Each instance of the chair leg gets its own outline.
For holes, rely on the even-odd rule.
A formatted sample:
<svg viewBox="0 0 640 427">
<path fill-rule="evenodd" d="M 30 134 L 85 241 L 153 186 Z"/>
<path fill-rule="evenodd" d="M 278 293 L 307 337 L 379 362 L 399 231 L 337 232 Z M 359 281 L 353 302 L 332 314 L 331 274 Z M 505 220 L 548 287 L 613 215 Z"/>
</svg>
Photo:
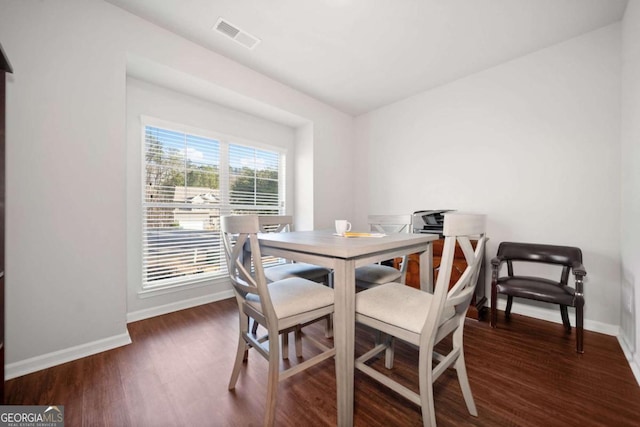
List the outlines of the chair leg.
<svg viewBox="0 0 640 427">
<path fill-rule="evenodd" d="M 333 316 L 334 315 L 330 314 L 326 316 L 325 321 L 325 337 L 328 338 L 332 338 L 333 336 Z"/>
<path fill-rule="evenodd" d="M 388 369 L 392 369 L 394 360 L 394 337 L 390 335 L 385 334 L 378 330 L 375 330 L 374 339 L 374 347 L 384 343 L 385 347 L 385 367 Z"/>
<path fill-rule="evenodd" d="M 453 341 L 454 348 L 460 348 L 460 353 L 454 365 L 463 396 L 468 410 L 471 415 L 476 416 L 478 415 L 473 396 L 469 384 L 464 355 L 463 346 L 463 338 L 462 333 L 463 329 L 459 328 L 454 334 Z"/>
<path fill-rule="evenodd" d="M 248 329 L 248 318 L 240 313 L 240 330 L 238 336 L 238 343 L 236 355 L 232 372 L 228 387 L 229 390 L 234 390 L 237 382 L 242 364 L 247 360 L 249 347 L 243 336 L 243 333 L 246 333 Z"/>
<path fill-rule="evenodd" d="M 505 312 L 505 317 L 506 319 L 510 319 L 510 317 L 512 306 L 513 300 L 513 296 L 509 295 L 508 295 L 506 307 Z"/>
<path fill-rule="evenodd" d="M 492 286 L 491 291 L 491 302 L 490 323 L 491 327 L 495 328 L 497 324 L 497 290 L 495 286 Z"/>
<path fill-rule="evenodd" d="M 274 426 L 275 415 L 279 374 L 279 335 L 277 330 L 269 330 L 269 365 L 266 404 L 266 409 L 264 423 L 265 426 Z"/>
<path fill-rule="evenodd" d="M 245 331 L 248 331 L 250 325 L 252 321 L 253 323 L 253 328 L 257 330 L 258 324 L 254 320 L 247 316 L 246 318 L 247 324 Z M 247 345 L 245 345 L 245 348 L 243 360 L 244 362 L 248 361 L 249 351 L 250 347 Z M 254 337 L 255 336 L 255 332 L 253 332 Z"/>
<path fill-rule="evenodd" d="M 296 357 L 298 358 L 302 358 L 302 330 L 300 326 L 297 326 L 294 333 L 295 339 L 295 345 Z"/>
<path fill-rule="evenodd" d="M 567 306 L 563 305 L 560 305 L 560 310 L 563 324 L 567 333 L 571 333 L 571 328 L 570 321 L 569 319 Z"/>
<path fill-rule="evenodd" d="M 258 327 L 259 326 L 257 321 L 253 320 L 252 321 L 252 327 L 251 331 L 253 335 L 256 335 Z"/>
<path fill-rule="evenodd" d="M 289 342 L 289 333 L 290 332 L 286 331 L 281 334 L 282 340 L 282 356 L 283 360 L 287 360 L 289 355 L 289 350 L 288 346 Z"/>
<path fill-rule="evenodd" d="M 419 365 L 419 383 L 421 407 L 424 427 L 435 427 L 436 425 L 435 409 L 434 404 L 433 379 L 432 363 L 433 363 L 432 347 L 427 349 L 420 348 Z"/>
<path fill-rule="evenodd" d="M 386 339 L 385 360 L 385 366 L 388 370 L 393 368 L 394 358 L 394 337 L 390 335 L 388 335 Z"/>
<path fill-rule="evenodd" d="M 579 304 L 576 308 L 576 344 L 578 353 L 584 353 L 583 342 L 583 336 L 584 332 L 583 327 L 583 306 Z"/>
</svg>

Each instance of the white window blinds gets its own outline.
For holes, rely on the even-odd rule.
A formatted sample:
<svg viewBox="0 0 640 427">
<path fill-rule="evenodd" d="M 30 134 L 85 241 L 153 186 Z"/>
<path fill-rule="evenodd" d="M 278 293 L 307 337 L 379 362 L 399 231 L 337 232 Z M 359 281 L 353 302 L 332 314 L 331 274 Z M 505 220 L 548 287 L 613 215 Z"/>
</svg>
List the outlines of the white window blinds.
<svg viewBox="0 0 640 427">
<path fill-rule="evenodd" d="M 253 212 L 260 211 L 265 214 L 277 214 L 279 210 L 279 154 L 255 148 L 230 144 L 229 149 L 229 160 L 230 193 L 230 203 L 235 209 L 246 210 Z"/>
<path fill-rule="evenodd" d="M 284 205 L 283 182 L 283 153 L 276 151 L 235 143 L 224 138 L 214 138 L 195 135 L 188 132 L 144 125 L 144 136 L 143 245 L 143 288 L 147 289 L 178 285 L 226 275 L 226 267 L 220 238 L 219 215 L 243 213 L 278 214 Z"/>
</svg>

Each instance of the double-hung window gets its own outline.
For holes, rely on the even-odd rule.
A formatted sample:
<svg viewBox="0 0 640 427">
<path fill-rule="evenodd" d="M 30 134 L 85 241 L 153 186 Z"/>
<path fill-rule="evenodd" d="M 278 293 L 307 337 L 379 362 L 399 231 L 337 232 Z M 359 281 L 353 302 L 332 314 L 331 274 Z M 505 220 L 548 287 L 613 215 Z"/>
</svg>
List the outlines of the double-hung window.
<svg viewBox="0 0 640 427">
<path fill-rule="evenodd" d="M 143 120 L 144 142 L 142 208 L 143 223 L 142 244 L 142 287 L 147 290 L 179 286 L 227 275 L 220 233 L 220 215 L 244 213 L 278 214 L 284 211 L 284 151 L 228 137 L 190 130 L 177 125 L 154 125 L 153 119 Z"/>
</svg>

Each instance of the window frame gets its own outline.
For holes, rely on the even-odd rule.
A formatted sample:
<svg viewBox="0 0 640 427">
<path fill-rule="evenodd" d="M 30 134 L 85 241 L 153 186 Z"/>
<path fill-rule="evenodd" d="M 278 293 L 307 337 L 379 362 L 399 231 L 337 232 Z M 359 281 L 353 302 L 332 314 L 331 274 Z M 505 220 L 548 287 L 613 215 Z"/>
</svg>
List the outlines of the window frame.
<svg viewBox="0 0 640 427">
<path fill-rule="evenodd" d="M 155 127 L 170 131 L 182 133 L 193 136 L 216 140 L 220 145 L 219 160 L 219 186 L 220 202 L 216 205 L 212 205 L 212 209 L 219 208 L 219 216 L 231 214 L 234 208 L 230 201 L 230 163 L 229 146 L 234 145 L 278 153 L 278 214 L 286 214 L 288 202 L 286 193 L 287 183 L 286 164 L 288 152 L 286 148 L 272 145 L 249 139 L 169 121 L 149 116 L 140 115 L 141 133 L 140 190 L 139 194 L 141 237 L 139 251 L 141 258 L 140 285 L 139 296 L 143 297 L 208 285 L 227 278 L 226 265 L 222 256 L 219 273 L 190 274 L 186 276 L 173 277 L 158 280 L 157 283 L 150 283 L 146 278 L 145 234 L 147 217 L 146 212 L 147 207 L 146 194 L 146 169 L 147 165 L 146 156 L 147 144 L 146 137 L 147 127 Z"/>
</svg>

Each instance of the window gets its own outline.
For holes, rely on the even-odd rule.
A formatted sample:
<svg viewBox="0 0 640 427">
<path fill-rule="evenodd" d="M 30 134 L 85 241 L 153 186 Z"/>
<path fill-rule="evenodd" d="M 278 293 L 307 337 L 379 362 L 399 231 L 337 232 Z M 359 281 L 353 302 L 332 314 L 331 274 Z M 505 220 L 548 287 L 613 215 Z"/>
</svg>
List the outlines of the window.
<svg viewBox="0 0 640 427">
<path fill-rule="evenodd" d="M 284 211 L 284 152 L 230 139 L 225 137 L 205 136 L 189 130 L 155 126 L 144 122 L 144 169 L 142 210 L 143 214 L 143 290 L 171 287 L 226 275 L 226 266 L 220 238 L 220 215 L 243 213 L 278 214 Z"/>
</svg>

